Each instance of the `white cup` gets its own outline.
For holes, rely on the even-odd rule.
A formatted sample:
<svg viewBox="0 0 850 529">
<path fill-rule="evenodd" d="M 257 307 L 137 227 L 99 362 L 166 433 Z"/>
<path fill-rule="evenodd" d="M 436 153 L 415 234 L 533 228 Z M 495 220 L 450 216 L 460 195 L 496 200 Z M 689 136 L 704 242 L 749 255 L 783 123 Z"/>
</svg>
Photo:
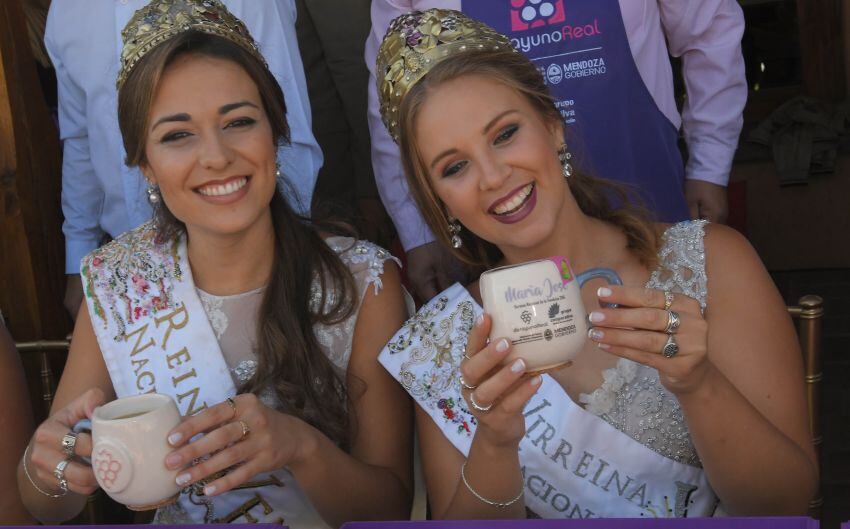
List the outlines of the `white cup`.
<svg viewBox="0 0 850 529">
<path fill-rule="evenodd" d="M 167 442 L 167 434 L 181 422 L 179 410 L 170 396 L 153 393 L 118 399 L 95 409 L 91 421 L 84 419 L 74 426 L 74 432 L 91 431 L 93 442 L 91 465 L 99 485 L 114 500 L 136 511 L 150 510 L 175 502 L 181 489 L 175 481 L 178 470 L 168 470 L 165 465 L 165 458 L 173 449 Z"/>
<path fill-rule="evenodd" d="M 605 279 L 610 284 L 622 285 L 621 279 L 612 269 L 594 268 L 577 275 L 573 274 L 568 259 L 557 256 L 535 261 L 493 269 L 482 274 L 479 282 L 484 311 L 492 317 L 490 339 L 506 337 L 512 341 L 514 347 L 503 363 L 507 364 L 518 358 L 525 359 L 527 373 L 538 373 L 569 365 L 584 345 L 589 327 L 586 310 L 581 297 L 581 286 L 591 279 Z"/>
</svg>

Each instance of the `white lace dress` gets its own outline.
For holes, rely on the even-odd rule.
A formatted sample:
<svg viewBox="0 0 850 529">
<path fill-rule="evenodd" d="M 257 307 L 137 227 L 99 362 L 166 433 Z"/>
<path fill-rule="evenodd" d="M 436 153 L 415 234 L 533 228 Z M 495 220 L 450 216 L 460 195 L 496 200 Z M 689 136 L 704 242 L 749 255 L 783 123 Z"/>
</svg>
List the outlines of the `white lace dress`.
<svg viewBox="0 0 850 529">
<path fill-rule="evenodd" d="M 620 359 L 616 367 L 603 372 L 603 385 L 588 395 L 584 394 L 579 397 L 587 411 L 594 413 L 618 429 L 649 448 L 675 461 L 694 466 L 702 466 L 692 442 L 678 400 L 660 384 L 658 372 L 654 369 L 627 359 Z M 659 256 L 660 263 L 645 287 L 682 293 L 696 299 L 705 311 L 707 294 L 707 281 L 703 240 L 706 221 L 690 221 L 676 224 L 665 232 Z"/>
<path fill-rule="evenodd" d="M 215 296 L 196 288 L 207 316 L 213 329 L 236 386 L 240 387 L 254 375 L 258 365 L 256 355 L 257 331 L 256 327 L 257 317 L 265 288 L 228 296 Z M 382 287 L 381 275 L 383 274 L 385 261 L 391 259 L 398 262 L 389 252 L 371 243 L 344 237 L 330 237 L 325 241 L 340 257 L 353 275 L 357 298 L 354 311 L 345 321 L 332 325 L 315 325 L 314 332 L 321 348 L 344 378 L 351 352 L 354 329 L 365 294 L 370 287 L 377 294 Z M 178 524 L 193 523 L 178 503 L 159 509 L 154 520 L 156 524 Z M 267 406 L 277 407 L 277 398 L 270 389 L 259 396 Z M 315 307 L 321 300 L 321 290 L 317 280 L 312 286 L 311 301 Z M 338 293 L 331 292 L 325 303 L 332 303 Z"/>
<path fill-rule="evenodd" d="M 196 288 L 207 316 L 215 333 L 225 359 L 230 369 L 237 388 L 249 380 L 256 371 L 256 321 L 265 288 L 229 296 L 216 296 Z M 386 259 L 394 259 L 387 251 L 366 241 L 358 241 L 345 237 L 331 237 L 325 241 L 341 258 L 353 275 L 358 297 L 354 311 L 345 321 L 332 325 L 316 325 L 314 331 L 321 348 L 343 375 L 347 369 L 355 325 L 366 290 L 371 286 L 377 294 L 382 287 L 381 277 Z M 319 283 L 314 282 L 311 292 L 311 301 L 314 307 L 322 301 Z M 325 303 L 332 304 L 338 293 L 332 292 Z"/>
</svg>

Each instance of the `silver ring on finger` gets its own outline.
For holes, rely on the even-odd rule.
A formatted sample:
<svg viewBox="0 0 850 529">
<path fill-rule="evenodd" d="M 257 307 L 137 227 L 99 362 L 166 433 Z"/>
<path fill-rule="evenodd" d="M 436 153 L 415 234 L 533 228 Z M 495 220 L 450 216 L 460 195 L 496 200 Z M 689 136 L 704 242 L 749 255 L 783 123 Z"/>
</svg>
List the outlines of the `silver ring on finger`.
<svg viewBox="0 0 850 529">
<path fill-rule="evenodd" d="M 63 494 L 68 492 L 68 482 L 65 476 L 65 472 L 68 465 L 70 464 L 71 458 L 66 458 L 58 462 L 53 472 L 53 474 L 58 480 L 59 487 Z"/>
<path fill-rule="evenodd" d="M 460 375 L 459 378 L 462 387 L 468 390 L 473 390 L 477 388 L 477 386 L 468 384 L 464 379 L 462 375 Z"/>
<path fill-rule="evenodd" d="M 662 349 L 662 355 L 667 358 L 673 358 L 679 351 L 679 347 L 675 340 L 674 334 L 668 334 L 666 342 Z"/>
<path fill-rule="evenodd" d="M 668 310 L 668 319 L 666 327 L 664 331 L 668 335 L 676 334 L 680 326 L 681 321 L 678 313 L 672 310 Z"/>
<path fill-rule="evenodd" d="M 664 291 L 664 298 L 665 298 L 663 310 L 668 311 L 669 311 L 674 301 L 674 296 L 672 292 L 668 291 Z"/>
<path fill-rule="evenodd" d="M 492 403 L 486 406 L 481 405 L 476 402 L 474 397 L 474 393 L 469 393 L 469 402 L 472 408 L 480 412 L 485 413 L 489 411 L 493 407 Z"/>
<path fill-rule="evenodd" d="M 77 433 L 70 431 L 64 435 L 61 442 L 62 452 L 71 457 L 75 455 L 75 447 L 77 440 Z"/>
</svg>

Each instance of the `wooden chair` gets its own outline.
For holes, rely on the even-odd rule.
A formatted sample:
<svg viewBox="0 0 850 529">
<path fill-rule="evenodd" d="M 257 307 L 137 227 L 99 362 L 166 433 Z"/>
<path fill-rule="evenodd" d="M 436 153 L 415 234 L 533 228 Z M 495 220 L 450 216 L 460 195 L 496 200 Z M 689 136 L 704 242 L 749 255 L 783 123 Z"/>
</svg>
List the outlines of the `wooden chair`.
<svg viewBox="0 0 850 529">
<path fill-rule="evenodd" d="M 823 299 L 819 296 L 813 295 L 805 295 L 799 299 L 798 305 L 788 307 L 788 311 L 795 320 L 804 361 L 805 378 L 809 416 L 809 423 L 812 439 L 819 465 L 821 457 L 822 441 L 820 418 L 820 386 L 823 375 L 821 365 L 821 341 L 822 319 L 824 315 Z M 809 515 L 819 519 L 823 501 L 820 488 L 815 498 L 809 504 Z"/>
</svg>

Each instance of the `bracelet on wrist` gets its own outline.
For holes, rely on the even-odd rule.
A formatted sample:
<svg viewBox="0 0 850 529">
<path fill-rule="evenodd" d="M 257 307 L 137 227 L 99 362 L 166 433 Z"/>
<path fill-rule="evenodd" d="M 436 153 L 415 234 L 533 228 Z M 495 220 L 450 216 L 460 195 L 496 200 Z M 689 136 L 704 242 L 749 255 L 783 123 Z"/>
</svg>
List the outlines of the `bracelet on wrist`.
<svg viewBox="0 0 850 529">
<path fill-rule="evenodd" d="M 465 474 L 465 469 L 467 461 L 464 461 L 461 468 L 461 477 L 464 484 L 468 491 L 480 501 L 488 505 L 500 508 L 506 508 L 514 504 L 522 498 L 524 494 L 524 486 L 521 486 L 518 494 L 513 498 L 504 502 L 497 501 L 486 498 L 473 489 L 469 482 Z"/>
<path fill-rule="evenodd" d="M 59 482 L 60 489 L 60 493 L 54 493 L 48 492 L 39 487 L 31 476 L 27 466 L 27 459 L 29 447 L 29 443 L 25 449 L 22 461 L 23 470 L 25 475 L 33 487 L 40 493 L 51 498 L 56 499 L 63 497 L 68 493 L 67 483 L 62 481 Z"/>
</svg>

